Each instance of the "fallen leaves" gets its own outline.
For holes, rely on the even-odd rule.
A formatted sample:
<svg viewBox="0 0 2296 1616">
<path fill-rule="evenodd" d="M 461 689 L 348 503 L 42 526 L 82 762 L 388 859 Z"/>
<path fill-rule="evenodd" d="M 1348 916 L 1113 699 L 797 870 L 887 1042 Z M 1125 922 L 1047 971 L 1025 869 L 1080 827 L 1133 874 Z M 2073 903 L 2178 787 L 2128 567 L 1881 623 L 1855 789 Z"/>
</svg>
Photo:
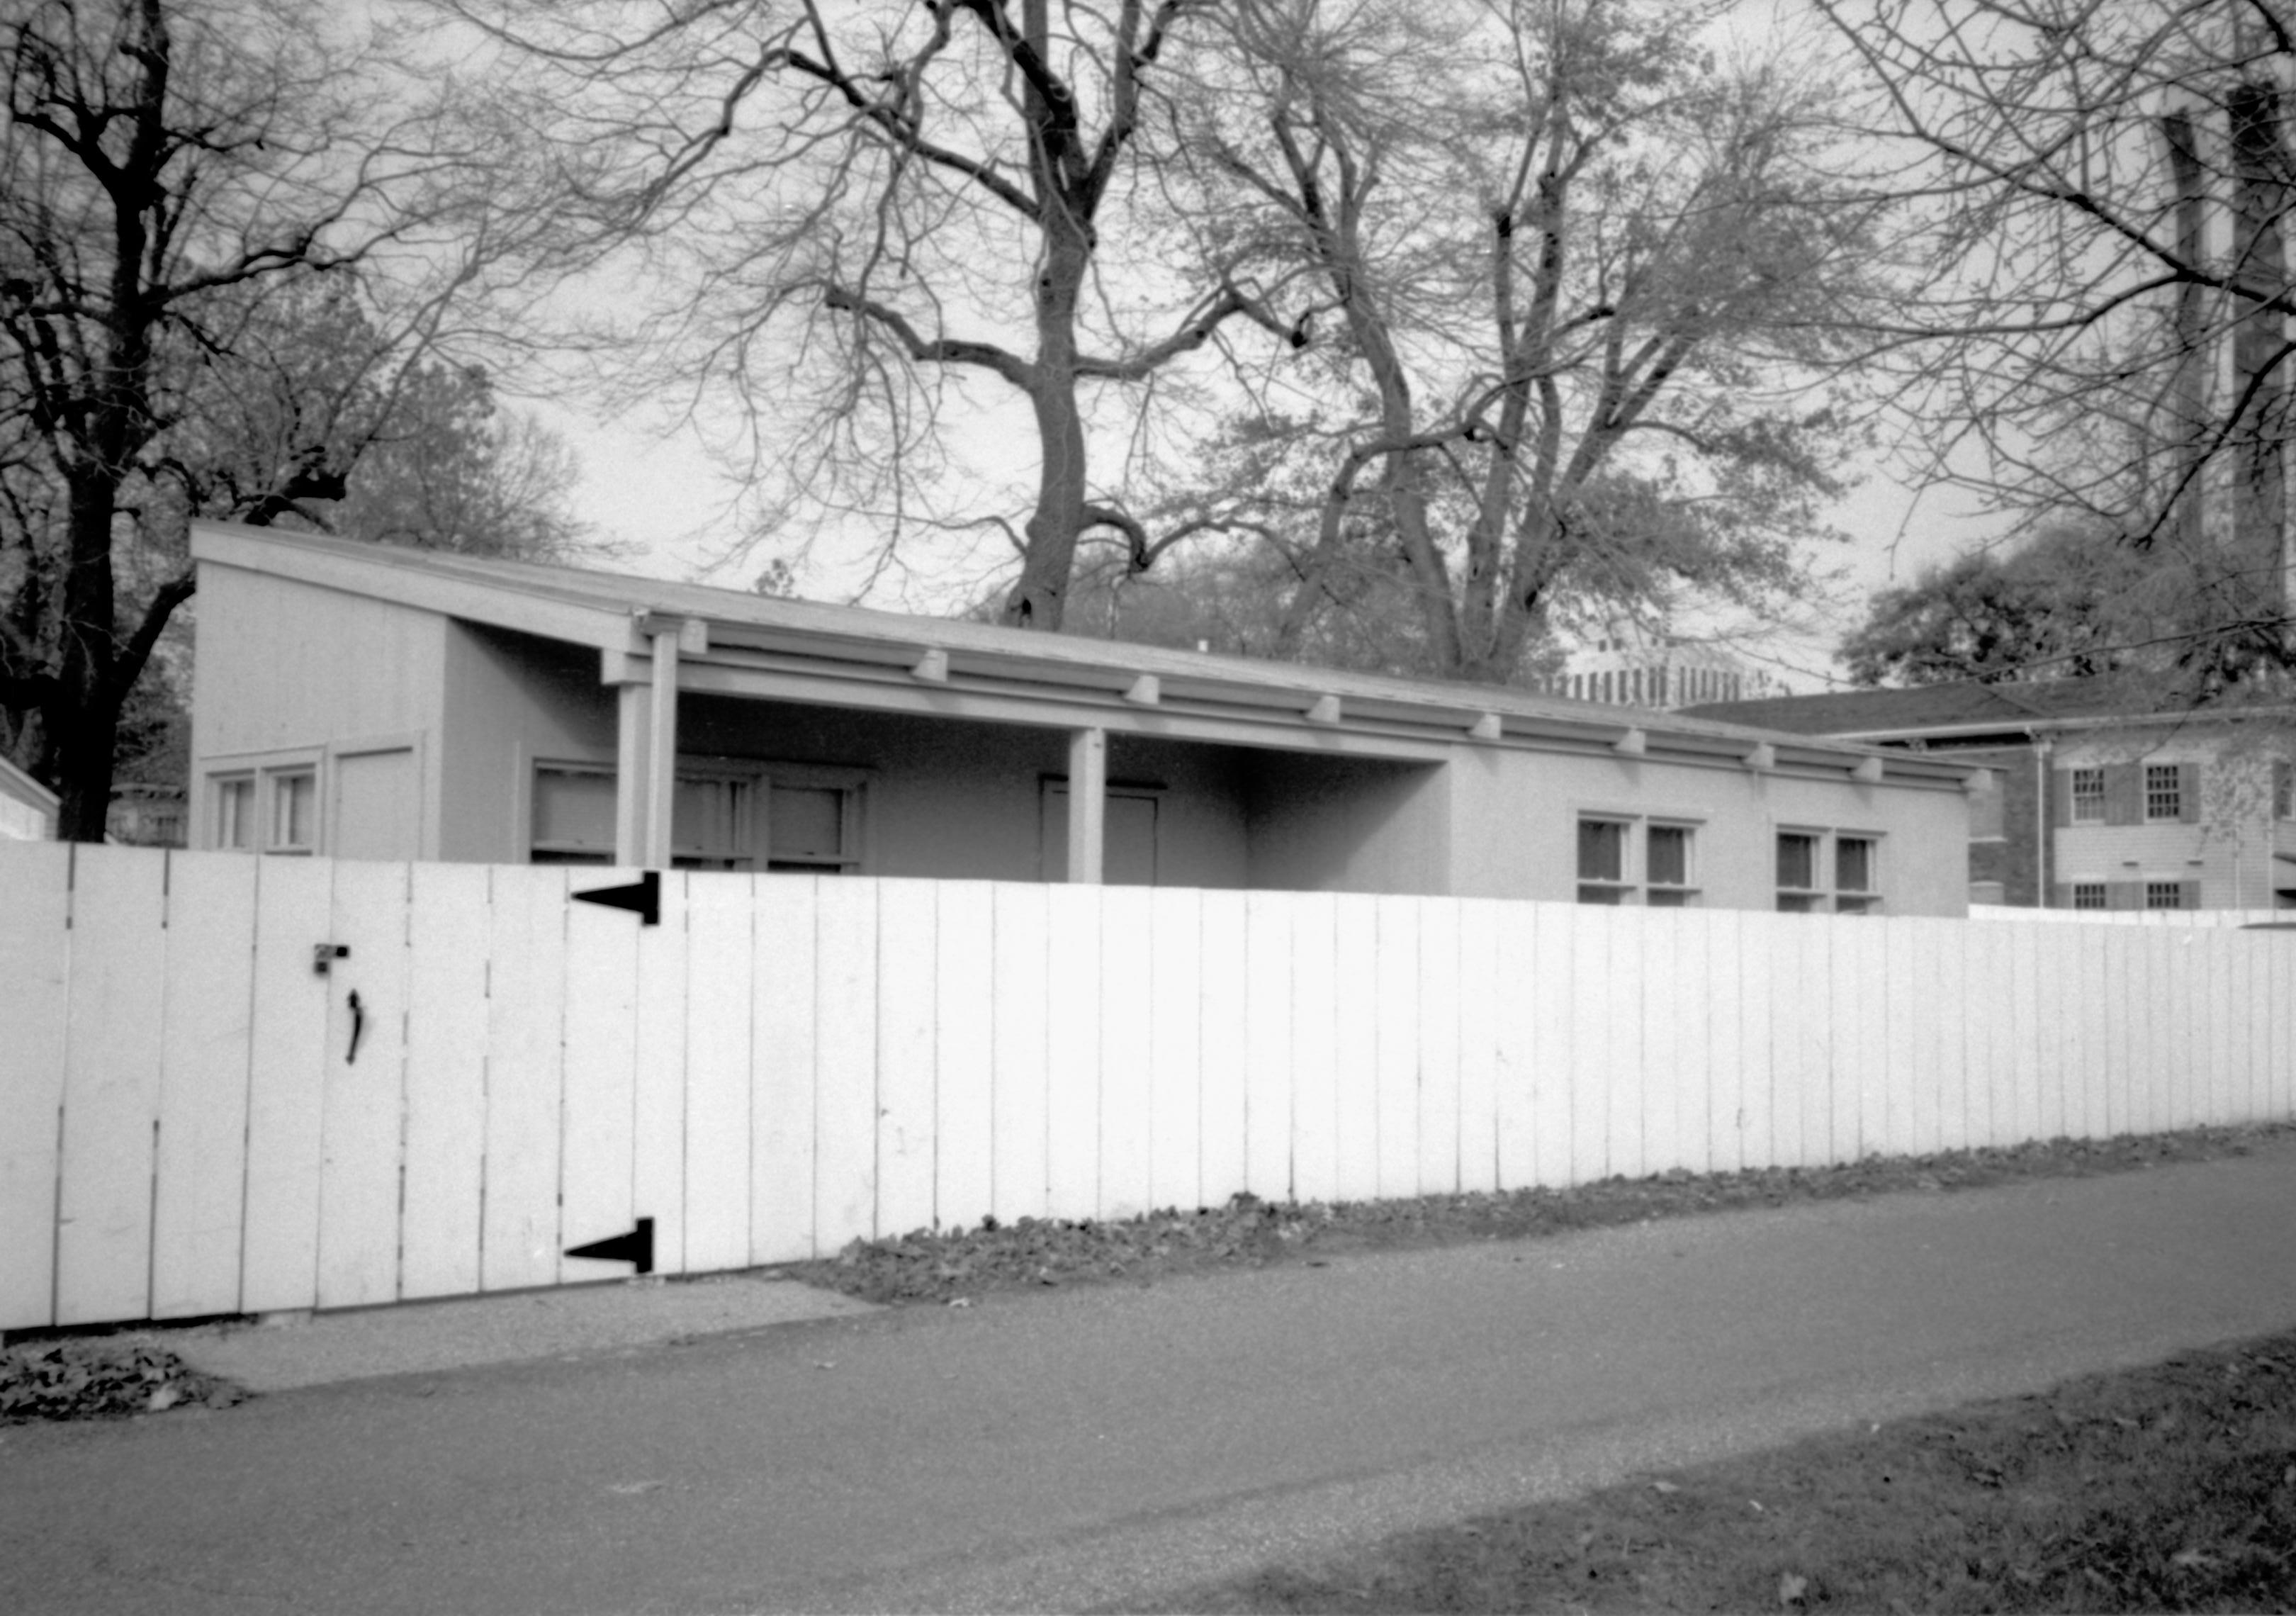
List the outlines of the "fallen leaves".
<svg viewBox="0 0 2296 1616">
<path fill-rule="evenodd" d="M 173 1352 L 147 1341 L 118 1337 L 90 1337 L 20 1345 L 0 1350 L 0 1423 L 112 1417 L 163 1411 L 190 1404 L 220 1408 L 242 1400 L 247 1394 L 239 1387 L 193 1369 Z"/>
</svg>

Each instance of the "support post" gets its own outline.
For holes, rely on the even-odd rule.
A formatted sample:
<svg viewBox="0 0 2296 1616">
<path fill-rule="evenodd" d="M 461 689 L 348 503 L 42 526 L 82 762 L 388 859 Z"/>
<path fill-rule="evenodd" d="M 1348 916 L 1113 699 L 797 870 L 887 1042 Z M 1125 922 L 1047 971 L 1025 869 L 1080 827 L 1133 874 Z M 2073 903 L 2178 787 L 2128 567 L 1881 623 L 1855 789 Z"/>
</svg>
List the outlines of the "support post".
<svg viewBox="0 0 2296 1616">
<path fill-rule="evenodd" d="M 1103 880 L 1105 816 L 1107 733 L 1101 728 L 1086 728 L 1070 733 L 1069 767 L 1068 881 L 1072 883 L 1100 884 Z"/>
<path fill-rule="evenodd" d="M 643 866 L 664 871 L 670 867 L 674 803 L 679 634 L 675 621 L 651 631 L 652 677 L 645 751 L 645 808 Z"/>
<path fill-rule="evenodd" d="M 644 862 L 646 800 L 644 761 L 647 756 L 650 693 L 647 685 L 627 681 L 616 686 L 618 721 L 616 759 L 615 863 L 623 867 L 637 866 Z"/>
</svg>

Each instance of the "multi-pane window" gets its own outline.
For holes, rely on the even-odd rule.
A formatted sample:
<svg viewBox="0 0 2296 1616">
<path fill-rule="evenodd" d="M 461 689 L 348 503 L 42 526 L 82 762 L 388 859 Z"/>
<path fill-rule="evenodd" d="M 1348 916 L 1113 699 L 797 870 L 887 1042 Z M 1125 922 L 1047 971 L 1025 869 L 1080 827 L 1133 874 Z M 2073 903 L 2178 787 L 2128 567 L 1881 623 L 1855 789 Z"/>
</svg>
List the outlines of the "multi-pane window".
<svg viewBox="0 0 2296 1616">
<path fill-rule="evenodd" d="M 784 872 L 843 873 L 857 865 L 857 794 L 851 788 L 809 784 L 787 784 L 775 781 L 769 792 L 767 870 Z"/>
<path fill-rule="evenodd" d="M 1871 911 L 1879 902 L 1876 893 L 1875 864 L 1876 844 L 1872 838 L 1844 836 L 1836 838 L 1836 912 L 1849 914 L 1860 914 Z"/>
<path fill-rule="evenodd" d="M 2108 906 L 2106 885 L 2101 882 L 2078 882 L 2071 884 L 2071 907 L 2076 910 L 2104 910 Z"/>
<path fill-rule="evenodd" d="M 276 853 L 310 853 L 316 845 L 316 777 L 314 770 L 277 771 L 267 776 L 271 791 L 272 819 L 266 850 Z"/>
<path fill-rule="evenodd" d="M 2274 761 L 2273 767 L 2274 816 L 2280 820 L 2296 819 L 2296 765 L 2285 759 Z"/>
<path fill-rule="evenodd" d="M 2184 883 L 2177 881 L 2147 881 L 2144 884 L 2144 906 L 2149 910 L 2175 910 L 2184 907 Z"/>
<path fill-rule="evenodd" d="M 1693 895 L 1693 828 L 1685 825 L 1651 824 L 1646 832 L 1646 901 L 1651 906 L 1688 907 Z"/>
<path fill-rule="evenodd" d="M 1581 817 L 1578 828 L 1578 902 L 1589 904 L 1617 905 L 1624 902 L 1627 890 L 1628 822 Z"/>
<path fill-rule="evenodd" d="M 674 784 L 671 851 L 674 868 L 730 871 L 757 869 L 834 874 L 859 865 L 858 781 L 824 782 L 822 771 L 791 767 L 787 777 L 769 764 L 762 775 L 744 768 L 697 763 L 678 775 Z M 535 863 L 609 864 L 615 856 L 616 780 L 613 770 L 603 766 L 550 764 L 537 766 L 532 805 L 530 857 Z"/>
<path fill-rule="evenodd" d="M 1640 901 L 1652 907 L 1688 907 L 1696 898 L 1695 826 L 1678 824 L 1652 824 L 1628 817 L 1586 816 L 1578 821 L 1578 898 L 1581 903 L 1617 906 Z"/>
<path fill-rule="evenodd" d="M 530 859 L 536 864 L 611 864 L 615 853 L 615 776 L 610 769 L 576 766 L 543 765 L 535 770 L 531 818 Z"/>
<path fill-rule="evenodd" d="M 217 849 L 253 851 L 257 847 L 256 808 L 257 781 L 251 774 L 221 778 L 216 782 L 216 812 L 213 844 Z"/>
<path fill-rule="evenodd" d="M 2147 821 L 2180 819 L 2183 810 L 2181 769 L 2177 764 L 2147 764 L 2144 769 L 2144 816 Z"/>
<path fill-rule="evenodd" d="M 2105 770 L 2101 767 L 2087 767 L 2070 769 L 2070 819 L 2074 824 L 2103 823 L 2106 817 L 2105 793 Z"/>
<path fill-rule="evenodd" d="M 301 762 L 210 776 L 212 812 L 210 845 L 222 849 L 306 856 L 318 851 L 318 773 L 315 763 Z"/>
<path fill-rule="evenodd" d="M 1777 900 L 1780 911 L 1800 913 L 1813 912 L 1823 906 L 1818 887 L 1820 838 L 1812 833 L 1788 832 L 1778 834 L 1776 849 Z"/>
</svg>

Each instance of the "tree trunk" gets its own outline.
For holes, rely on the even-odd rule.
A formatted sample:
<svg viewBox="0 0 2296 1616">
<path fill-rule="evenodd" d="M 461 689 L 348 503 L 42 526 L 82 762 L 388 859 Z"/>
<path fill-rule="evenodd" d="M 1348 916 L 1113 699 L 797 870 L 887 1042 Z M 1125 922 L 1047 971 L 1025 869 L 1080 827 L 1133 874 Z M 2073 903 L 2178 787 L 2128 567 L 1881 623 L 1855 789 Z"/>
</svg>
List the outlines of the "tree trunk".
<svg viewBox="0 0 2296 1616">
<path fill-rule="evenodd" d="M 111 547 L 116 486 L 100 467 L 80 471 L 71 478 L 68 537 L 70 561 L 64 587 L 60 700 L 48 712 L 50 732 L 55 738 L 56 788 L 60 795 L 59 836 L 65 841 L 101 842 L 105 834 L 121 694 L 116 686 L 117 620 Z"/>
<path fill-rule="evenodd" d="M 1082 288 L 1092 258 L 1088 226 L 1057 208 L 1048 210 L 1046 258 L 1036 288 L 1037 349 L 1030 395 L 1041 446 L 1039 485 L 1035 508 L 1025 527 L 1027 544 L 1022 570 L 1004 606 L 1005 625 L 1050 632 L 1062 628 L 1086 497 L 1087 471 L 1086 442 L 1078 395 L 1076 324 Z"/>
</svg>

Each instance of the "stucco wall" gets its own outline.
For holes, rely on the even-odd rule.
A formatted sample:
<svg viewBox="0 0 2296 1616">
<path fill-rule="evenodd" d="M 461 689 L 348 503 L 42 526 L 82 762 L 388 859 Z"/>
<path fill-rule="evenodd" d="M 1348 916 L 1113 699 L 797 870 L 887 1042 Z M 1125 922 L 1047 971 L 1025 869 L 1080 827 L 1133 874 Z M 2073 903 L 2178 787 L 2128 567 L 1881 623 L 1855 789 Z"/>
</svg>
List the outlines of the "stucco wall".
<svg viewBox="0 0 2296 1616">
<path fill-rule="evenodd" d="M 440 721 L 447 620 L 434 614 L 225 567 L 202 565 L 195 600 L 191 846 L 209 846 L 212 805 L 206 780 L 215 768 L 302 752 L 323 763 L 325 748 L 398 736 L 419 737 L 426 746 Z M 435 847 L 435 826 L 426 821 L 423 850 Z"/>
<path fill-rule="evenodd" d="M 451 623 L 445 637 L 447 696 L 440 739 L 440 830 L 437 857 L 451 860 L 514 862 L 526 857 L 529 785 L 536 760 L 614 763 L 617 735 L 617 696 L 599 681 L 599 659 L 594 652 L 502 631 Z"/>
<path fill-rule="evenodd" d="M 1966 908 L 1967 803 L 1959 790 L 1874 785 L 1619 757 L 1473 749 L 1455 764 L 1453 845 L 1460 851 L 1450 890 L 1456 895 L 1567 900 L 1577 892 L 1577 823 L 1584 815 L 1690 824 L 1694 830 L 1694 882 L 1704 906 L 1775 908 L 1777 834 L 1784 828 L 1879 837 L 1879 881 L 1883 911 L 1895 914 L 1960 915 Z"/>
</svg>

